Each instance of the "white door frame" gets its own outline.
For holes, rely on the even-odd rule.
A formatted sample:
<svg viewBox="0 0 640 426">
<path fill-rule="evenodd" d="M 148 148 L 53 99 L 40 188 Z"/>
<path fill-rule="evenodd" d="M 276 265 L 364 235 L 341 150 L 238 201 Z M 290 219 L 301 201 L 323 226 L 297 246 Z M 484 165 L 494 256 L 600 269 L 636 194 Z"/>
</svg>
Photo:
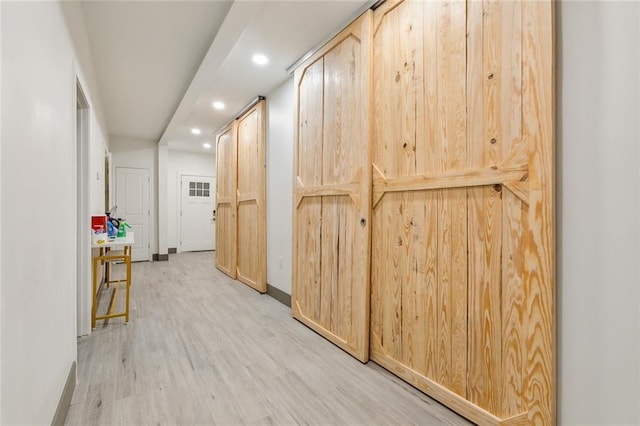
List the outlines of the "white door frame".
<svg viewBox="0 0 640 426">
<path fill-rule="evenodd" d="M 91 281 L 90 260 L 91 255 L 89 209 L 89 112 L 89 106 L 80 83 L 76 79 L 76 182 L 77 198 L 76 215 L 77 231 L 76 254 L 77 264 L 76 271 L 77 277 L 76 281 L 77 303 L 77 327 L 76 334 L 80 336 L 89 334 L 91 330 L 91 290 L 90 285 Z"/>
<path fill-rule="evenodd" d="M 210 176 L 201 174 L 187 173 L 177 172 L 177 182 L 176 186 L 177 190 L 176 213 L 177 224 L 176 245 L 176 249 L 177 253 L 182 252 L 182 218 L 181 214 L 182 202 L 182 189 L 181 185 L 183 177 L 199 177 L 210 178 L 216 181 L 216 176 Z M 215 191 L 215 188 L 212 188 L 212 191 Z M 214 252 L 215 250 L 215 243 L 214 245 Z M 215 202 L 214 204 L 214 210 L 215 208 Z"/>
</svg>

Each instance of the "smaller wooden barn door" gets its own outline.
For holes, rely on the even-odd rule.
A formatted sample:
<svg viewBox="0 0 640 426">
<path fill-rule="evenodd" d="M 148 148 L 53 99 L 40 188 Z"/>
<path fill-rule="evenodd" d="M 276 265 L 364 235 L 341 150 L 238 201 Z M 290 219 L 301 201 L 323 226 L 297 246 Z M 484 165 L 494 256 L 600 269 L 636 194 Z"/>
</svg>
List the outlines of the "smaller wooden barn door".
<svg viewBox="0 0 640 426">
<path fill-rule="evenodd" d="M 216 236 L 216 267 L 232 278 L 236 278 L 236 159 L 235 122 L 217 134 L 216 161 Z"/>
<path fill-rule="evenodd" d="M 261 100 L 252 108 L 237 120 L 237 192 L 236 196 L 237 214 L 237 278 L 244 283 L 262 293 L 266 292 L 266 249 L 265 230 L 266 226 L 265 205 L 265 132 L 264 121 L 265 101 Z"/>
<path fill-rule="evenodd" d="M 369 300 L 370 216 L 369 97 L 370 31 L 371 15 L 369 11 L 353 23 L 296 70 L 294 81 L 297 110 L 294 215 L 294 269 L 292 295 L 293 316 L 363 362 L 368 359 Z"/>
</svg>

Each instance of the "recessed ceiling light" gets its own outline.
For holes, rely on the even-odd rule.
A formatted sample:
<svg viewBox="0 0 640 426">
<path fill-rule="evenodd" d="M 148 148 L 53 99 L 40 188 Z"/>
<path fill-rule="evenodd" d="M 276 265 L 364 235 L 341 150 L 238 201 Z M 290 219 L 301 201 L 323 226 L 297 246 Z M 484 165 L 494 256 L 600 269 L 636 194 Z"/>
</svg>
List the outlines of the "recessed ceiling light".
<svg viewBox="0 0 640 426">
<path fill-rule="evenodd" d="M 252 58 L 253 62 L 257 64 L 258 65 L 266 65 L 269 61 L 268 57 L 262 54 L 254 54 Z"/>
<path fill-rule="evenodd" d="M 202 145 L 205 149 L 209 149 L 211 148 L 211 144 L 209 143 L 203 143 Z"/>
<path fill-rule="evenodd" d="M 192 134 L 197 135 L 201 134 L 201 130 L 198 128 L 192 128 L 191 131 Z"/>
<path fill-rule="evenodd" d="M 223 102 L 219 101 L 214 101 L 212 105 L 214 109 L 221 110 L 225 108 L 225 104 Z"/>
</svg>

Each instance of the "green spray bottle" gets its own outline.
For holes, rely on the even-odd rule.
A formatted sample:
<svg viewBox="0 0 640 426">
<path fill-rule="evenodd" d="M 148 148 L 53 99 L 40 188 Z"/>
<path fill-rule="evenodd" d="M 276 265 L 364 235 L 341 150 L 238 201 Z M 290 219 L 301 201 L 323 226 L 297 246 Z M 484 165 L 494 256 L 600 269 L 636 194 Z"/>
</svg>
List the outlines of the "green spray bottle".
<svg viewBox="0 0 640 426">
<path fill-rule="evenodd" d="M 120 222 L 117 235 L 118 238 L 122 238 L 126 237 L 126 228 L 131 228 L 131 226 L 124 220 L 120 220 Z"/>
</svg>

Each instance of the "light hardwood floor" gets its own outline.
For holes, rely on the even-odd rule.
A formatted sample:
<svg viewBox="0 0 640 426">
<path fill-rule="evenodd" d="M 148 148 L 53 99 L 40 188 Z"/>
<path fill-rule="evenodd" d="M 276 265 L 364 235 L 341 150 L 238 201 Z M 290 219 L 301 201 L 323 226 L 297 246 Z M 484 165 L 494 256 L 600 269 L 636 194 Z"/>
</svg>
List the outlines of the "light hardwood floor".
<svg viewBox="0 0 640 426">
<path fill-rule="evenodd" d="M 209 424 L 233 425 L 240 424 L 381 425 L 385 424 L 466 425 L 470 423 L 373 363 L 362 364 L 292 318 L 289 309 L 275 300 L 227 277 L 215 269 L 212 251 L 171 255 L 168 262 L 135 263 L 132 268 L 133 278 L 130 322 L 126 326 L 121 318 L 99 325 L 90 336 L 78 339 L 78 381 L 67 420 L 68 425 Z"/>
</svg>

